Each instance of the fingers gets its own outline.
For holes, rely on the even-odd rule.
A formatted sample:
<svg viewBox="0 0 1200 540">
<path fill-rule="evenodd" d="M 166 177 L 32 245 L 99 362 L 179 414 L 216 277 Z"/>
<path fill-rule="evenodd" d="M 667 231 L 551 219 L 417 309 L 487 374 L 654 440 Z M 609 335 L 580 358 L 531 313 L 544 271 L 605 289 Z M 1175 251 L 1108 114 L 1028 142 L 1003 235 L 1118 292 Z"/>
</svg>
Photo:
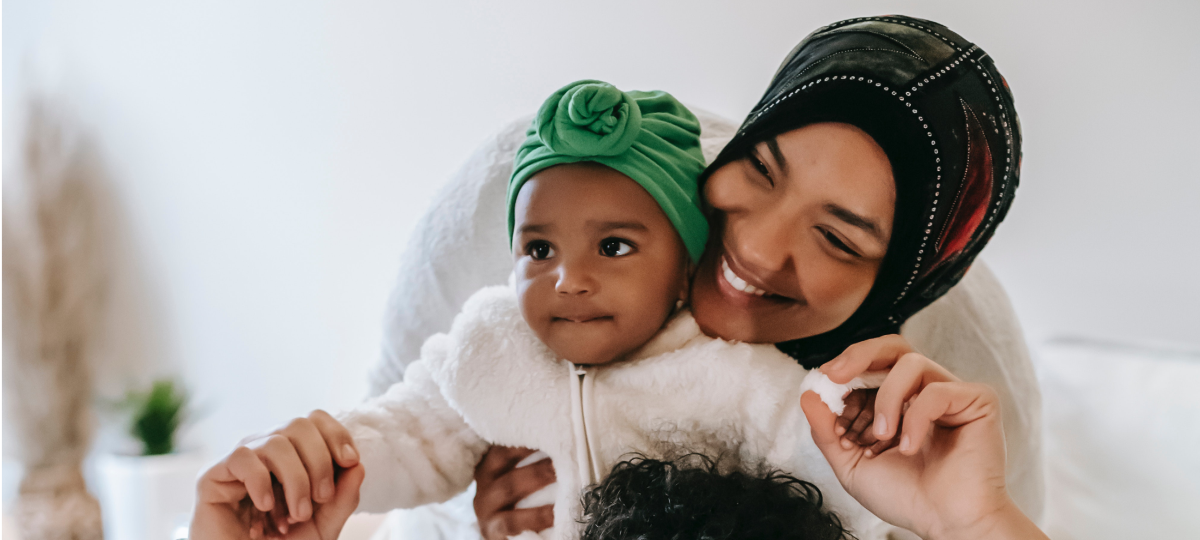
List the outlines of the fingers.
<svg viewBox="0 0 1200 540">
<path fill-rule="evenodd" d="M 887 369 L 897 362 L 904 355 L 915 351 L 906 339 L 896 333 L 860 342 L 850 346 L 840 355 L 820 368 L 832 381 L 838 384 L 844 384 L 866 371 L 875 371 Z"/>
<path fill-rule="evenodd" d="M 815 443 L 840 479 L 848 469 L 850 465 L 862 451 L 860 447 L 844 448 L 840 445 L 840 438 L 835 432 L 835 422 L 836 416 L 820 398 L 815 392 L 807 391 L 801 397 L 801 406 L 809 423 L 812 437 Z"/>
<path fill-rule="evenodd" d="M 874 407 L 877 391 L 869 391 L 859 390 L 851 393 L 859 392 L 864 396 L 864 404 L 863 408 L 852 423 L 844 439 L 864 446 L 874 444 L 877 440 L 873 435 L 870 428 L 873 424 L 875 414 Z"/>
<path fill-rule="evenodd" d="M 835 420 L 835 433 L 840 436 L 846 433 L 860 413 L 864 410 L 867 399 L 866 393 L 857 391 L 852 391 L 843 398 L 844 406 L 843 413 Z"/>
<path fill-rule="evenodd" d="M 478 515 L 488 515 L 508 509 L 526 497 L 556 481 L 552 462 L 548 459 L 544 459 L 533 464 L 511 470 L 496 479 L 488 486 L 477 486 L 475 506 Z"/>
<path fill-rule="evenodd" d="M 899 437 L 893 437 L 888 439 L 875 441 L 870 443 L 864 454 L 867 457 L 871 457 L 879 455 L 888 450 L 899 445 Z"/>
<path fill-rule="evenodd" d="M 553 505 L 526 509 L 512 509 L 514 504 L 556 480 L 552 463 L 548 458 L 520 468 L 515 465 L 536 451 L 522 448 L 491 447 L 476 468 L 477 489 L 474 506 L 483 536 L 489 540 L 502 540 L 526 530 L 537 531 L 553 526 Z"/>
<path fill-rule="evenodd" d="M 320 506 L 314 517 L 321 538 L 337 538 L 346 521 L 358 506 L 360 489 L 365 475 L 364 467 L 359 465 L 341 471 L 338 476 L 336 484 L 336 492 L 330 501 Z"/>
<path fill-rule="evenodd" d="M 323 438 L 329 451 L 340 467 L 348 469 L 358 464 L 359 456 L 351 434 L 348 429 L 326 412 L 322 410 L 314 410 L 308 418 L 318 430 Z"/>
<path fill-rule="evenodd" d="M 524 531 L 532 531 L 537 532 L 553 527 L 553 504 L 534 508 L 512 510 L 498 513 L 491 519 L 481 524 L 481 531 L 484 537 L 489 540 L 506 538 L 517 535 Z"/>
<path fill-rule="evenodd" d="M 532 449 L 496 446 L 491 446 L 475 469 L 475 479 L 481 486 L 489 484 L 514 468 L 522 460 L 537 451 Z"/>
<path fill-rule="evenodd" d="M 324 438 L 315 423 L 305 418 L 298 418 L 293 420 L 283 429 L 281 434 L 287 438 L 297 453 L 308 476 L 308 480 L 311 487 L 311 500 L 317 503 L 323 503 L 330 499 L 334 496 L 334 462 Z"/>
<path fill-rule="evenodd" d="M 979 420 L 988 416 L 998 416 L 998 400 L 994 391 L 985 385 L 974 383 L 952 382 L 935 382 L 925 386 L 912 401 L 904 417 L 899 446 L 900 452 L 906 455 L 913 455 L 919 450 L 934 426 L 957 427 Z"/>
<path fill-rule="evenodd" d="M 850 449 L 853 445 L 870 446 L 877 442 L 870 428 L 873 423 L 874 415 L 874 408 L 876 389 L 860 389 L 849 392 L 845 399 L 846 406 L 841 415 L 837 417 L 835 430 L 842 438 L 840 442 L 843 449 Z"/>
<path fill-rule="evenodd" d="M 907 400 L 927 385 L 934 382 L 957 381 L 956 377 L 931 360 L 916 352 L 910 352 L 903 355 L 893 366 L 880 388 L 876 397 L 873 433 L 878 440 L 885 440 L 894 437 L 899 427 L 902 409 Z"/>
<path fill-rule="evenodd" d="M 254 452 L 282 486 L 290 516 L 297 521 L 304 521 L 310 518 L 312 514 L 311 486 L 308 472 L 303 463 L 298 452 L 288 437 L 279 434 L 266 438 Z"/>
<path fill-rule="evenodd" d="M 234 482 L 242 484 L 246 492 L 250 497 L 256 509 L 263 512 L 269 511 L 274 507 L 276 502 L 273 491 L 270 470 L 254 452 L 245 446 L 241 446 L 236 449 L 226 458 L 224 467 L 217 466 L 209 471 L 215 474 L 214 479 L 220 482 Z"/>
<path fill-rule="evenodd" d="M 275 531 L 282 535 L 286 535 L 290 526 L 295 520 L 290 519 L 286 496 L 280 483 L 276 481 L 273 485 L 276 503 L 275 507 L 269 512 L 263 516 L 266 534 L 273 536 Z"/>
</svg>

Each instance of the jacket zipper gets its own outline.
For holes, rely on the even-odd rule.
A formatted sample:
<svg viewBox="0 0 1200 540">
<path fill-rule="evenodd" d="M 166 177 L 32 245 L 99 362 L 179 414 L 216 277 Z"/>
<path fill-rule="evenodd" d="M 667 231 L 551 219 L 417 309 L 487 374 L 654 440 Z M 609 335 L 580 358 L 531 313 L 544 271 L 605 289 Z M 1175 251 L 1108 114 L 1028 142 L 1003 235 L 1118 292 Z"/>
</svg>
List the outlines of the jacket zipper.
<svg viewBox="0 0 1200 540">
<path fill-rule="evenodd" d="M 576 458 L 578 465 L 578 473 L 581 487 L 586 487 L 597 483 L 601 476 L 597 468 L 599 464 L 597 457 L 594 453 L 594 446 L 591 442 L 591 431 L 588 426 L 591 409 L 589 405 L 594 399 L 594 377 L 588 377 L 588 371 L 586 366 L 579 366 L 568 362 L 568 366 L 571 371 L 572 386 L 571 384 L 573 422 L 576 444 Z"/>
</svg>

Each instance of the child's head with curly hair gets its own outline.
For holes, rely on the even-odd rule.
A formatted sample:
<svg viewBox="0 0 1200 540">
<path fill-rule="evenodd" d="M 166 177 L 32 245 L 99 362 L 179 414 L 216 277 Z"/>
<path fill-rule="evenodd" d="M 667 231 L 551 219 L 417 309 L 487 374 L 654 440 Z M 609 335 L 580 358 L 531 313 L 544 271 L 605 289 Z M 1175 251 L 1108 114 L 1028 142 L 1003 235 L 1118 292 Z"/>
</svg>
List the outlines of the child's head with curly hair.
<svg viewBox="0 0 1200 540">
<path fill-rule="evenodd" d="M 663 461 L 640 457 L 619 463 L 604 481 L 588 490 L 583 497 L 583 540 L 793 540 L 844 540 L 852 538 L 834 513 L 823 508 L 822 494 L 815 485 L 777 471 L 753 474 L 740 470 L 722 471 L 717 461 L 696 453 L 671 461 Z"/>
</svg>

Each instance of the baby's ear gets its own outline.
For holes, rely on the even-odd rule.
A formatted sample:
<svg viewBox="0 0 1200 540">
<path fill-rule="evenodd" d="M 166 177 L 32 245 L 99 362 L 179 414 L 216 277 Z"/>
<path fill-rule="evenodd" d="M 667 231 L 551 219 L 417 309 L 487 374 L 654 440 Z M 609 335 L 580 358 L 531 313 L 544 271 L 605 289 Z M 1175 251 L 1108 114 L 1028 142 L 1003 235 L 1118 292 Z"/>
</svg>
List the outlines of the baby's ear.
<svg viewBox="0 0 1200 540">
<path fill-rule="evenodd" d="M 684 263 L 683 271 L 681 275 L 682 282 L 679 289 L 679 300 L 687 303 L 690 295 L 690 287 L 696 266 L 687 255 L 685 255 L 683 265 Z"/>
</svg>

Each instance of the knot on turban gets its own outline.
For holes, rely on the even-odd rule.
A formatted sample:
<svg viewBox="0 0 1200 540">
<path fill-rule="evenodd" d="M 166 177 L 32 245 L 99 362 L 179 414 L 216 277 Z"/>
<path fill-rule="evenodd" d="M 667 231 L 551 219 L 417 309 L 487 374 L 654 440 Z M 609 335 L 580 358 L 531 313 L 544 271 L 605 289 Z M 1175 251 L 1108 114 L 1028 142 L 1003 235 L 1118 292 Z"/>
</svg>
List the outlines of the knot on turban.
<svg viewBox="0 0 1200 540">
<path fill-rule="evenodd" d="M 536 118 L 538 139 L 555 153 L 573 156 L 616 156 L 629 149 L 640 132 L 642 115 L 638 103 L 628 94 L 607 83 L 596 81 L 581 81 L 558 91 L 543 104 Z"/>
<path fill-rule="evenodd" d="M 660 91 L 622 91 L 608 83 L 592 80 L 583 80 L 568 85 L 555 92 L 542 105 L 514 159 L 514 168 L 508 187 L 508 229 L 510 245 L 512 240 L 515 202 L 522 185 L 537 172 L 556 165 L 580 162 L 592 162 L 607 166 L 633 179 L 654 198 L 678 232 L 693 262 L 698 262 L 707 241 L 708 224 L 701 210 L 697 180 L 705 165 L 699 142 L 700 126 L 696 117 L 670 94 Z"/>
</svg>

